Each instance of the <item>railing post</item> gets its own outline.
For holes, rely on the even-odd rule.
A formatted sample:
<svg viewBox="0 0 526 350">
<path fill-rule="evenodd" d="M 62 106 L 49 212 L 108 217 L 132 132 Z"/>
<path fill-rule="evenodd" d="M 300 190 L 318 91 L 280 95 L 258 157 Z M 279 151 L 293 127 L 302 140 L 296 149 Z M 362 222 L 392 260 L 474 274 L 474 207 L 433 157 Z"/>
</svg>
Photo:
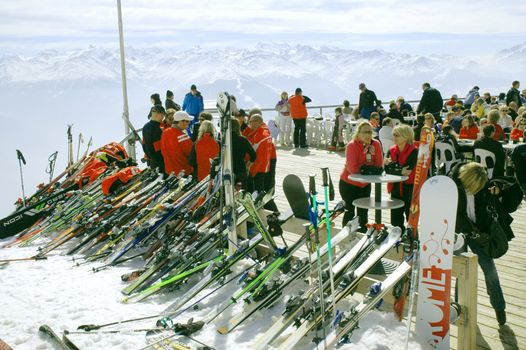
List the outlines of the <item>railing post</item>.
<svg viewBox="0 0 526 350">
<path fill-rule="evenodd" d="M 477 320 L 477 313 L 478 273 L 478 259 L 476 255 L 471 253 L 465 253 L 459 256 L 455 256 L 453 261 L 454 265 L 453 269 L 455 278 L 457 276 L 458 296 L 458 302 L 461 307 L 461 314 L 457 322 L 457 350 L 468 350 L 476 348 Z"/>
</svg>

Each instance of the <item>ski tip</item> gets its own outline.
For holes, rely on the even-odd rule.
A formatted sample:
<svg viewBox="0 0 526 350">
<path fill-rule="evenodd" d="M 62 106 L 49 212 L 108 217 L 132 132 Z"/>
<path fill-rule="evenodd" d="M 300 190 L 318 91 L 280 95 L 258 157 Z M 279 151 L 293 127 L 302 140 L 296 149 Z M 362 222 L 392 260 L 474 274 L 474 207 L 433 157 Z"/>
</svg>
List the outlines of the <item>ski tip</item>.
<svg viewBox="0 0 526 350">
<path fill-rule="evenodd" d="M 217 332 L 220 334 L 224 335 L 228 333 L 228 327 L 224 326 L 225 327 L 221 327 L 217 329 Z"/>
<path fill-rule="evenodd" d="M 51 328 L 46 324 L 43 324 L 39 326 L 39 331 L 41 332 L 45 332 L 49 329 Z"/>
</svg>

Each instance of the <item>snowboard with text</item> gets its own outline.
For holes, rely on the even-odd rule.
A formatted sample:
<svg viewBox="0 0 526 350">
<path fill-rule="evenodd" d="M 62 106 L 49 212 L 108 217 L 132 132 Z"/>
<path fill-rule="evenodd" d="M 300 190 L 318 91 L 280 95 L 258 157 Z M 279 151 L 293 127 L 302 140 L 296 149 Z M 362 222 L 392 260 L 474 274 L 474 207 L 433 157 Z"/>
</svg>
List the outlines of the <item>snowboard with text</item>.
<svg viewBox="0 0 526 350">
<path fill-rule="evenodd" d="M 434 176 L 427 180 L 422 187 L 420 195 L 420 227 L 419 232 L 420 246 L 417 311 L 415 335 L 433 349 L 450 349 L 450 303 L 451 279 L 454 245 L 454 235 L 456 220 L 456 214 L 458 198 L 457 188 L 453 180 L 445 176 Z"/>
</svg>

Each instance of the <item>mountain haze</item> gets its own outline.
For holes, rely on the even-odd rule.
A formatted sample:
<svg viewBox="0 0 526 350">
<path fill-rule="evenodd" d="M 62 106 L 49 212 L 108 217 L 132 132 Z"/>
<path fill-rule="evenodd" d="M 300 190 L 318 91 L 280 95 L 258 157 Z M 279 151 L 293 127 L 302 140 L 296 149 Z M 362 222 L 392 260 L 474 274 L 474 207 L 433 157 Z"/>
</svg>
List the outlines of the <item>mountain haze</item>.
<svg viewBox="0 0 526 350">
<path fill-rule="evenodd" d="M 177 102 L 181 103 L 191 84 L 196 84 L 206 100 L 215 100 L 218 91 L 227 91 L 236 96 L 240 107 L 273 107 L 282 91 L 292 92 L 299 86 L 313 101 L 312 105 L 337 104 L 347 99 L 356 104 L 358 97 L 358 83 L 365 82 L 384 102 L 402 95 L 408 100 L 420 99 L 421 85 L 426 80 L 442 92 L 444 98 L 456 93 L 463 97 L 474 84 L 494 94 L 507 91 L 512 80 L 523 78 L 526 68 L 526 43 L 481 58 L 444 55 L 418 55 L 388 52 L 382 50 L 360 51 L 329 47 L 317 47 L 279 43 L 260 43 L 250 48 L 217 48 L 193 47 L 185 51 L 156 47 L 141 49 L 130 47 L 126 48 L 126 61 L 130 119 L 137 128 L 144 124 L 150 106 L 149 95 L 155 92 L 160 93 L 163 100 L 167 89 L 173 90 Z M 59 149 L 57 173 L 64 168 L 66 160 L 66 124 L 74 124 L 75 141 L 74 148 L 76 154 L 78 133 L 82 132 L 86 140 L 93 135 L 95 147 L 123 137 L 121 81 L 119 51 L 92 46 L 88 48 L 64 51 L 49 50 L 30 56 L 7 54 L 0 57 L 0 124 L 4 133 L 1 143 L 0 154 L 6 163 L 6 169 L 1 176 L 2 200 L 0 204 L 0 217 L 12 210 L 11 204 L 21 195 L 19 175 L 15 149 L 23 151 L 28 161 L 24 171 L 27 195 L 33 193 L 35 184 L 46 180 L 47 176 L 44 172 L 49 154 Z"/>
</svg>

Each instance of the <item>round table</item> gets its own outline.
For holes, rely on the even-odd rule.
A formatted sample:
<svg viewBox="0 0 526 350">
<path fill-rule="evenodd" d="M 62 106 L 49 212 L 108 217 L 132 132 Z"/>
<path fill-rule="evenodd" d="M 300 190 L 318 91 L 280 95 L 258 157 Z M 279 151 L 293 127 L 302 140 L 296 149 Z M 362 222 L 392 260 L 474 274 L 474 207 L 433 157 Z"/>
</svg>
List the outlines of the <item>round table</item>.
<svg viewBox="0 0 526 350">
<path fill-rule="evenodd" d="M 375 222 L 380 224 L 382 220 L 381 213 L 382 210 L 400 208 L 404 206 L 404 201 L 399 199 L 392 199 L 382 200 L 381 195 L 381 187 L 382 183 L 393 183 L 402 182 L 408 179 L 408 176 L 403 176 L 387 174 L 383 173 L 382 175 L 372 175 L 352 174 L 347 177 L 353 181 L 365 183 L 375 183 L 375 196 L 373 200 L 371 197 L 360 198 L 353 201 L 353 206 L 365 209 L 375 209 Z"/>
</svg>

